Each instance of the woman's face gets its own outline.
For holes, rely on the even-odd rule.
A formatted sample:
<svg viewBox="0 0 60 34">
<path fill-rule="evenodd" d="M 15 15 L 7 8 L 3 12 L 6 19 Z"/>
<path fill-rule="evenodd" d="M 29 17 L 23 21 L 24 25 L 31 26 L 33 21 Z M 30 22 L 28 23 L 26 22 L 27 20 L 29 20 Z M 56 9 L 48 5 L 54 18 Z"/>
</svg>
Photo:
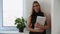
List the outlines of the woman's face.
<svg viewBox="0 0 60 34">
<path fill-rule="evenodd" d="M 39 7 L 38 3 L 34 3 L 36 4 L 33 4 L 33 8 L 37 14 L 39 11 Z"/>
</svg>

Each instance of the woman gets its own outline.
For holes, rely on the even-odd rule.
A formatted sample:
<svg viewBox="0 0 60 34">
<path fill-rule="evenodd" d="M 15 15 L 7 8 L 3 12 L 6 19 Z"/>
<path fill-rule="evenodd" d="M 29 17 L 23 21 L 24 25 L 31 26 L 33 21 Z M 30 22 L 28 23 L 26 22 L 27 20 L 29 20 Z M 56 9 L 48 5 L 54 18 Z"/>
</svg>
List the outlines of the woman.
<svg viewBox="0 0 60 34">
<path fill-rule="evenodd" d="M 41 11 L 39 3 L 36 1 L 34 1 L 33 4 L 32 10 L 32 14 L 28 17 L 27 21 L 27 25 L 26 26 L 29 31 L 29 34 L 46 34 L 46 29 L 49 29 L 50 26 L 49 21 L 47 15 Z M 39 16 L 46 17 L 45 25 L 44 26 L 38 23 L 36 23 L 36 19 L 38 15 Z M 34 29 L 34 27 L 40 28 L 38 29 Z"/>
</svg>

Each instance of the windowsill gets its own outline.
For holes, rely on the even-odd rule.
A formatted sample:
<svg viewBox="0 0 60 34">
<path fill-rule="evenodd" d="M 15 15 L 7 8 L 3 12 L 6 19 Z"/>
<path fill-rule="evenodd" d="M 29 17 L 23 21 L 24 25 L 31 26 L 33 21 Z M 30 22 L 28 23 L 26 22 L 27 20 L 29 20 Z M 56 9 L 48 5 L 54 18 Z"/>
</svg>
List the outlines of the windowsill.
<svg viewBox="0 0 60 34">
<path fill-rule="evenodd" d="M 27 33 L 28 34 L 30 32 L 25 32 L 13 31 L 0 31 L 0 33 L 18 33 L 16 34 L 20 33 L 23 34 Z"/>
</svg>

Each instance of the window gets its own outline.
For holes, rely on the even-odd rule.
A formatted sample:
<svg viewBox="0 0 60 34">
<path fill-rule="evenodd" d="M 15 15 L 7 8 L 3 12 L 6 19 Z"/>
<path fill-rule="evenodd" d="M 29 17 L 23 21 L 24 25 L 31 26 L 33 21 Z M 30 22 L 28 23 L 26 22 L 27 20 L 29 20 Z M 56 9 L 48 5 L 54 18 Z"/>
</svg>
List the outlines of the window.
<svg viewBox="0 0 60 34">
<path fill-rule="evenodd" d="M 15 23 L 15 19 L 18 18 L 22 17 L 23 15 L 23 0 L 3 0 L 3 26 L 15 26 L 14 23 Z"/>
</svg>

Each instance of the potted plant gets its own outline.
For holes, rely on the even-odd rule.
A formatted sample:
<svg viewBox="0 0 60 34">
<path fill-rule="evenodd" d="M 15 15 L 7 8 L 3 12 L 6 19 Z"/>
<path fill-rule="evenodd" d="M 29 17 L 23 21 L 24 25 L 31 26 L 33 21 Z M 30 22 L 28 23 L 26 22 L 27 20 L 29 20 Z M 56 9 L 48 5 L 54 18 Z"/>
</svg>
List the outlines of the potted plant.
<svg viewBox="0 0 60 34">
<path fill-rule="evenodd" d="M 26 20 L 22 17 L 20 18 L 16 18 L 15 23 L 15 25 L 18 25 L 16 26 L 19 30 L 19 32 L 23 32 L 23 31 L 25 27 Z"/>
</svg>

